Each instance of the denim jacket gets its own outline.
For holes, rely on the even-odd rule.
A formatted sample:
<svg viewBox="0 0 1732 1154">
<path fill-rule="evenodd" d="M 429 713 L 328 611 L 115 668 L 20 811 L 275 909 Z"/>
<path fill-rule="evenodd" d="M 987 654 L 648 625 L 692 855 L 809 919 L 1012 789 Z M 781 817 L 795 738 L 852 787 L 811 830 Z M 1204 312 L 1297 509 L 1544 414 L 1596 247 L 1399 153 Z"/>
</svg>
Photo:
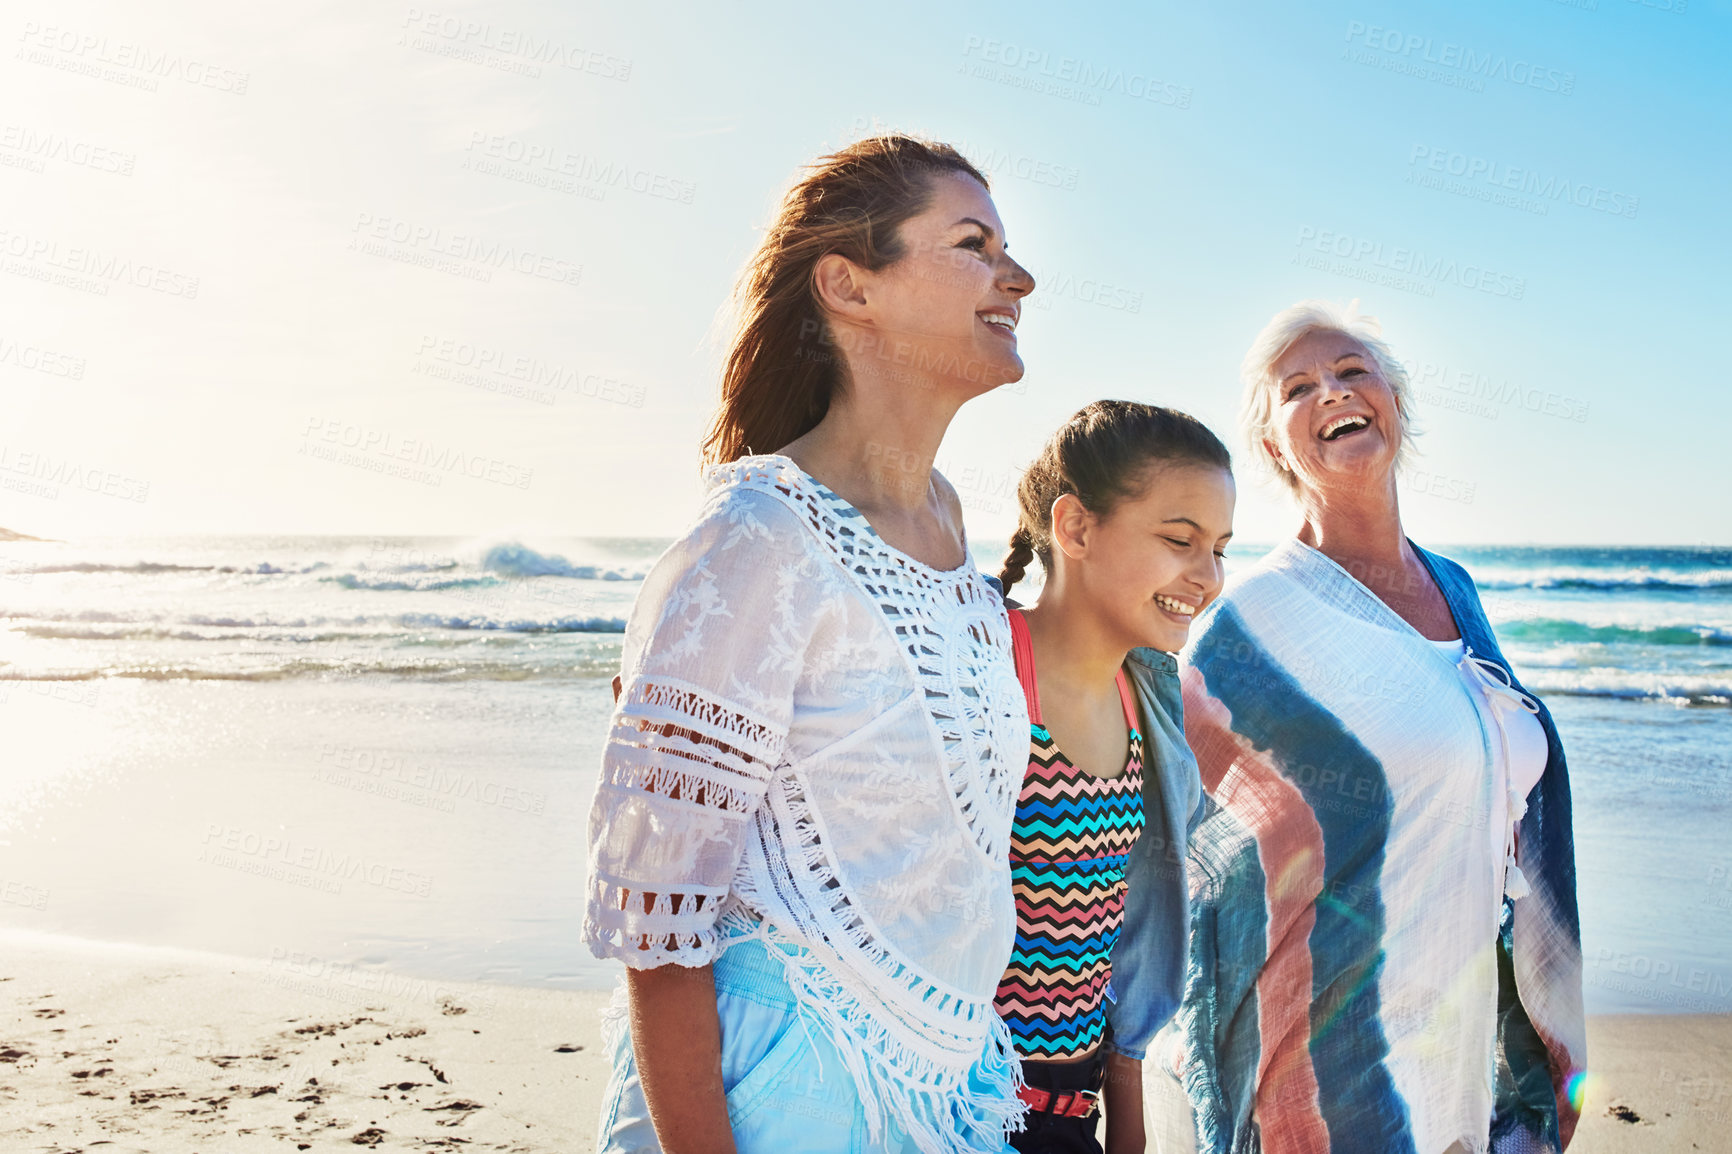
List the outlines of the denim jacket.
<svg viewBox="0 0 1732 1154">
<path fill-rule="evenodd" d="M 1186 867 L 1188 839 L 1203 813 L 1203 794 L 1197 762 L 1185 739 L 1182 698 L 1176 655 L 1149 648 L 1137 648 L 1129 653 L 1124 667 L 1138 697 L 1144 740 L 1143 798 L 1145 826 L 1127 861 L 1123 925 L 1112 952 L 1106 1016 L 1113 1032 L 1108 1049 L 1141 1061 L 1154 1035 L 1172 1018 L 1182 1000 L 1188 955 L 1190 916 Z M 998 578 L 986 575 L 986 581 L 1003 594 Z M 1006 606 L 1016 609 L 1017 603 L 1006 598 Z"/>
<path fill-rule="evenodd" d="M 1186 869 L 1188 837 L 1203 814 L 1203 795 L 1197 763 L 1185 739 L 1183 709 L 1176 655 L 1141 647 L 1130 652 L 1124 666 L 1137 694 L 1144 728 L 1144 795 L 1145 827 L 1127 862 L 1123 930 L 1112 952 L 1107 1017 L 1112 1029 L 1111 1049 L 1130 1058 L 1142 1059 L 1152 1038 L 1176 1012 L 1184 992 L 1190 918 Z"/>
</svg>

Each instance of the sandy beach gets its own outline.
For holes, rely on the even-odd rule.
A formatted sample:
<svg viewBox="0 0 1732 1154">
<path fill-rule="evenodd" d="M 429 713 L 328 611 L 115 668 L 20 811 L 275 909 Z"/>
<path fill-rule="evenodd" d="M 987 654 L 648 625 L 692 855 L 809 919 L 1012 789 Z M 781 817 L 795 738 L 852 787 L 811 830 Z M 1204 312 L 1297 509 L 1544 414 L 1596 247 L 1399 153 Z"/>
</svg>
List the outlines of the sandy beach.
<svg viewBox="0 0 1732 1154">
<path fill-rule="evenodd" d="M 110 946 L 36 935 L 6 934 L 0 938 L 0 1145 L 7 1152 L 166 1154 L 370 1148 L 421 1151 L 578 1152 L 592 1149 L 606 1071 L 600 1052 L 600 1013 L 608 994 L 407 981 L 379 990 L 307 974 L 312 964 L 289 956 L 266 963 L 165 949 Z"/>
<path fill-rule="evenodd" d="M 65 1154 L 164 1154 L 367 1148 L 414 1151 L 485 1150 L 557 1154 L 591 1151 L 607 1071 L 600 1047 L 600 1016 L 607 994 L 450 983 L 329 981 L 311 960 L 287 956 L 264 962 L 166 949 L 108 945 L 46 935 L 6 933 L 0 944 L 0 1149 Z M 1732 1080 L 1732 1015 L 1601 1016 L 1590 1020 L 1591 1075 L 1584 1121 L 1570 1150 L 1583 1154 L 1726 1150 Z"/>
<path fill-rule="evenodd" d="M 1625 1152 L 1724 1151 L 1732 1149 L 1732 1015 L 1591 1015 L 1588 1022 L 1590 1073 L 1583 1121 L 1570 1148 L 1571 1154 L 1621 1154 Z"/>
</svg>

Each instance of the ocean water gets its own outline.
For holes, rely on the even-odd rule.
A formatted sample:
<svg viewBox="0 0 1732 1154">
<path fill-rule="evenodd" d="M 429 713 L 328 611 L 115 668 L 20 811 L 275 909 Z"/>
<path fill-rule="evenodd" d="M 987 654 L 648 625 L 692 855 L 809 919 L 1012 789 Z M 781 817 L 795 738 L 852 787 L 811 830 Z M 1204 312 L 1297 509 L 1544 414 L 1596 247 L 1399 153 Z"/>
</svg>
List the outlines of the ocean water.
<svg viewBox="0 0 1732 1154">
<path fill-rule="evenodd" d="M 376 972 L 575 988 L 608 984 L 613 969 L 590 958 L 581 941 L 586 823 L 625 621 L 642 576 L 667 542 L 649 539 L 501 541 L 409 538 L 204 537 L 0 544 L 0 925 L 263 957 L 295 980 L 357 981 Z M 1732 549 L 1458 547 L 1444 550 L 1473 572 L 1507 655 L 1558 717 L 1572 771 L 1590 1009 L 1732 1012 L 1732 850 L 1724 837 L 1732 807 Z M 1235 545 L 1230 566 L 1248 565 L 1262 550 Z M 1003 548 L 987 541 L 975 559 L 990 570 Z"/>
</svg>

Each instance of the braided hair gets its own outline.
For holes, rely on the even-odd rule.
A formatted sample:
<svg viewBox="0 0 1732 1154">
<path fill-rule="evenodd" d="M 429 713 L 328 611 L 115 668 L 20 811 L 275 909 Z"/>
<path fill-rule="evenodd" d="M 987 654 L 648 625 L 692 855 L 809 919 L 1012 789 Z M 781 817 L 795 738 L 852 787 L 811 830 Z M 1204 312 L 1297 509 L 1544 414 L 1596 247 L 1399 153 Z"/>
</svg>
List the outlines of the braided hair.
<svg viewBox="0 0 1732 1154">
<path fill-rule="evenodd" d="M 1142 495 L 1153 464 L 1186 463 L 1210 465 L 1231 471 L 1231 455 L 1217 436 L 1193 417 L 1173 409 L 1122 400 L 1101 400 L 1084 407 L 1055 432 L 1018 484 L 1019 523 L 998 576 L 1005 592 L 1024 577 L 1029 564 L 1037 558 L 1049 574 L 1052 566 L 1052 507 L 1061 495 L 1074 494 L 1089 512 L 1105 518 L 1120 501 Z"/>
</svg>

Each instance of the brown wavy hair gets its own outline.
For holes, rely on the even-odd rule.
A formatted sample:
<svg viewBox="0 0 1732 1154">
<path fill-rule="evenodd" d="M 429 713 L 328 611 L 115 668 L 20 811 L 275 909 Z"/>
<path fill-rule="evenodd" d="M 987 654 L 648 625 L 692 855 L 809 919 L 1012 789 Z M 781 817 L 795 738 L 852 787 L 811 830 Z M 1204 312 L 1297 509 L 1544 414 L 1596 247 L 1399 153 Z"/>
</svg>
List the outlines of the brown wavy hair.
<svg viewBox="0 0 1732 1154">
<path fill-rule="evenodd" d="M 765 238 L 741 274 L 735 292 L 739 317 L 722 376 L 720 402 L 702 442 L 704 466 L 777 450 L 814 428 L 823 419 L 837 390 L 846 385 L 846 363 L 832 345 L 828 323 L 814 288 L 814 267 L 823 256 L 834 252 L 871 271 L 888 267 L 904 255 L 899 226 L 928 207 L 937 175 L 963 173 L 989 188 L 986 176 L 951 146 L 900 134 L 869 137 L 811 163 L 788 191 Z"/>
<path fill-rule="evenodd" d="M 1052 508 L 1059 496 L 1075 494 L 1089 512 L 1104 519 L 1120 501 L 1142 495 L 1150 478 L 1150 466 L 1162 463 L 1208 464 L 1231 472 L 1231 454 L 1215 434 L 1194 418 L 1177 410 L 1123 400 L 1101 400 L 1082 408 L 1054 433 L 1018 485 L 1019 523 L 999 575 L 1005 593 L 1024 576 L 1028 565 L 1037 558 L 1050 575 L 1052 564 Z"/>
</svg>

